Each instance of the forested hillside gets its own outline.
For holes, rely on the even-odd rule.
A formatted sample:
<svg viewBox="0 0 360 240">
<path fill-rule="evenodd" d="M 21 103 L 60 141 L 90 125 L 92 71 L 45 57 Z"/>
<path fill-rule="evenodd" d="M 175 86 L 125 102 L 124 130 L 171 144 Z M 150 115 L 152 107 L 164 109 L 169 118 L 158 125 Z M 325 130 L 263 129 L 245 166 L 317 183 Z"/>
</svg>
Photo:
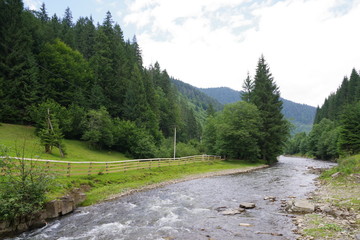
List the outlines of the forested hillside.
<svg viewBox="0 0 360 240">
<path fill-rule="evenodd" d="M 220 87 L 216 88 L 199 88 L 200 91 L 204 92 L 204 93 L 220 102 L 220 103 L 224 105 L 229 103 L 233 103 L 241 100 L 241 92 L 237 91 L 227 87 Z"/>
<path fill-rule="evenodd" d="M 330 94 L 321 107 L 317 109 L 314 127 L 311 132 L 307 135 L 304 133 L 296 135 L 290 142 L 287 149 L 287 153 L 292 154 L 296 153 L 307 154 L 322 159 L 332 159 L 337 158 L 342 155 L 355 154 L 360 152 L 360 77 L 358 72 L 354 68 L 351 73 L 350 78 L 344 77 L 342 83 L 336 92 Z"/>
<path fill-rule="evenodd" d="M 179 80 L 174 79 L 172 80 L 176 87 L 178 91 L 197 107 L 197 108 L 205 111 L 209 109 L 210 105 L 211 106 L 213 107 L 215 111 L 219 111 L 223 109 L 223 104 L 221 103 L 215 98 L 204 93 L 200 90 L 196 88 L 189 84 L 183 82 Z"/>
<path fill-rule="evenodd" d="M 346 109 L 346 106 L 352 105 L 360 100 L 360 77 L 358 72 L 354 68 L 349 77 L 345 76 L 341 84 L 336 92 L 332 93 L 325 99 L 324 103 L 321 107 L 317 109 L 316 115 L 314 123 L 319 123 L 322 119 L 326 118 L 330 120 L 335 121 L 339 120 Z"/>
<path fill-rule="evenodd" d="M 285 118 L 289 120 L 294 124 L 295 128 L 292 133 L 304 132 L 308 132 L 311 130 L 315 115 L 316 108 L 304 104 L 300 104 L 281 98 L 283 105 L 282 113 L 284 114 Z M 221 87 L 219 88 L 200 88 L 201 91 L 212 97 L 218 101 L 223 104 L 233 103 L 241 100 L 242 92 L 238 91 L 225 87 Z"/>
<path fill-rule="evenodd" d="M 96 24 L 91 17 L 81 17 L 74 23 L 71 11 L 68 7 L 63 16 L 48 16 L 44 3 L 39 11 L 31 11 L 24 9 L 22 0 L 1 1 L 0 24 L 0 122 L 35 125 L 47 152 L 51 152 L 52 147 L 61 147 L 61 138 L 81 139 L 87 141 L 93 148 L 106 148 L 128 153 L 134 157 L 154 157 L 155 150 L 161 146 L 165 139 L 173 136 L 175 126 L 178 131 L 178 140 L 186 142 L 192 139 L 199 139 L 201 134 L 201 126 L 195 117 L 194 110 L 185 98 L 180 97 L 167 72 L 161 69 L 158 62 L 147 68 L 143 66 L 140 46 L 134 37 L 131 41 L 124 39 L 121 27 L 113 21 L 111 13 L 107 12 L 103 22 Z"/>
</svg>

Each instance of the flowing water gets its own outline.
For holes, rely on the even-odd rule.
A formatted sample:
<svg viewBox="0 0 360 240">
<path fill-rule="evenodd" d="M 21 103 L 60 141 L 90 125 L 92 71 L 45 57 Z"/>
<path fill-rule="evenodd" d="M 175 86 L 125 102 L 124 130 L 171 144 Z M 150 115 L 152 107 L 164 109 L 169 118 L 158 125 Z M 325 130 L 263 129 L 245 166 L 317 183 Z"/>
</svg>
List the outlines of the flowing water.
<svg viewBox="0 0 360 240">
<path fill-rule="evenodd" d="M 328 167 L 335 164 L 327 162 L 300 158 L 280 157 L 279 162 L 275 166 L 249 173 L 199 179 L 170 185 L 156 189 L 138 193 L 112 201 L 78 209 L 75 213 L 51 222 L 44 228 L 22 234 L 15 239 L 57 239 L 61 240 L 72 239 L 84 240 L 93 239 L 137 239 L 141 240 L 148 239 L 205 239 L 221 240 L 242 239 L 293 239 L 297 237 L 291 232 L 294 227 L 289 216 L 282 210 L 280 199 L 287 199 L 291 196 L 299 198 L 305 198 L 307 194 L 315 189 L 314 180 L 316 175 L 309 173 L 307 167 Z M 254 202 L 256 207 L 241 214 L 230 216 L 223 215 L 215 209 L 221 207 L 238 208 L 240 202 Z M 265 196 L 275 196 L 278 201 L 272 202 L 264 199 Z M 252 224 L 249 226 L 239 226 L 240 223 Z"/>
</svg>

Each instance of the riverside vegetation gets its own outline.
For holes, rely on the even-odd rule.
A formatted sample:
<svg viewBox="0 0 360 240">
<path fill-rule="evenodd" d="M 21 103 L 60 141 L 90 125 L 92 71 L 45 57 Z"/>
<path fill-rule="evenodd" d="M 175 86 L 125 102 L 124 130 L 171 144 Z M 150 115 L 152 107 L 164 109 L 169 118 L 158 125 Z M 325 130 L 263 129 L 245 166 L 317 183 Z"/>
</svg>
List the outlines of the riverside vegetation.
<svg viewBox="0 0 360 240">
<path fill-rule="evenodd" d="M 343 158 L 338 161 L 338 166 L 323 172 L 319 178 L 319 182 L 318 189 L 312 195 L 313 200 L 318 207 L 318 212 L 303 215 L 299 215 L 296 220 L 298 231 L 301 235 L 300 239 L 360 239 L 360 190 L 359 186 L 360 182 L 360 155 L 356 155 Z"/>
</svg>

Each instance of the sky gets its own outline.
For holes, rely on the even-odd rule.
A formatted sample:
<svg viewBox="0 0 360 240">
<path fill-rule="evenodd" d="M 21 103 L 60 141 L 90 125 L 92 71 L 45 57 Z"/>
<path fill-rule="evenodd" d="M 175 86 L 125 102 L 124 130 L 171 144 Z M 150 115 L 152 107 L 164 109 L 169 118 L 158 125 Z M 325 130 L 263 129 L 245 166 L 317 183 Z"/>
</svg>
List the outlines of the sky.
<svg viewBox="0 0 360 240">
<path fill-rule="evenodd" d="M 338 88 L 345 76 L 349 76 L 353 68 L 360 71 L 360 35 L 359 31 L 360 15 L 360 0 L 117 0 L 24 0 L 25 7 L 37 11 L 44 1 L 49 16 L 55 14 L 62 18 L 66 8 L 70 7 L 74 22 L 81 16 L 92 16 L 95 22 L 102 23 L 107 11 L 111 12 L 113 18 L 122 28 L 125 38 L 130 39 L 135 35 L 142 51 L 144 65 L 148 66 L 158 61 L 162 69 L 166 69 L 170 76 L 200 88 L 219 87 L 228 87 L 241 91 L 243 82 L 248 73 L 253 77 L 259 57 L 263 54 L 283 98 L 299 103 L 315 106 L 321 106 L 327 96 Z"/>
</svg>

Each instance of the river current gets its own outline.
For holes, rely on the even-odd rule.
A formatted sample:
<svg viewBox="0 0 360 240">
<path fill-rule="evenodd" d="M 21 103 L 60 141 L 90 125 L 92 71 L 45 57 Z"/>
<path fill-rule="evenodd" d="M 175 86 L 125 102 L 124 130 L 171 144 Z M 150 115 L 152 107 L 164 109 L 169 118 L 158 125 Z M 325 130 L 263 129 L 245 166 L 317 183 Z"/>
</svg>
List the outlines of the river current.
<svg viewBox="0 0 360 240">
<path fill-rule="evenodd" d="M 307 194 L 315 189 L 314 180 L 317 176 L 308 172 L 308 167 L 322 168 L 333 166 L 333 163 L 323 161 L 299 158 L 280 157 L 278 162 L 275 166 L 253 172 L 231 175 L 206 178 L 177 183 L 160 188 L 138 193 L 115 200 L 87 207 L 80 208 L 74 213 L 51 222 L 43 228 L 22 234 L 14 239 L 32 239 L 36 240 L 49 239 L 67 240 L 72 239 L 80 240 L 101 239 L 107 240 L 114 239 L 134 240 L 157 239 L 162 240 L 192 239 L 196 240 L 269 239 L 295 239 L 296 235 L 291 230 L 295 228 L 290 217 L 282 209 L 280 199 L 290 199 L 288 197 L 305 198 Z M 220 207 L 237 208 L 241 202 L 252 202 L 256 204 L 256 208 L 248 210 L 241 214 L 231 216 L 223 215 L 216 209 Z M 277 201 L 273 202 L 263 199 L 267 196 L 275 196 Z"/>
</svg>

